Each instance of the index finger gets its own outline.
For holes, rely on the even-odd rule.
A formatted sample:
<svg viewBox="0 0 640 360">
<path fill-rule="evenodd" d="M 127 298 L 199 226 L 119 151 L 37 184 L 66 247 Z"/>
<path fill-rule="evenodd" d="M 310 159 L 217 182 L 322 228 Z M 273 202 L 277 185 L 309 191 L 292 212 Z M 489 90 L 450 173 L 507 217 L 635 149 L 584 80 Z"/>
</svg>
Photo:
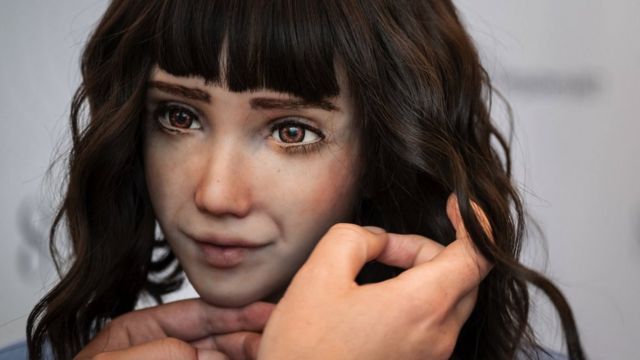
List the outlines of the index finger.
<svg viewBox="0 0 640 360">
<path fill-rule="evenodd" d="M 141 310 L 127 314 L 114 321 L 119 327 L 128 333 L 126 338 L 133 344 L 144 342 L 167 336 L 177 338 L 187 342 L 218 334 L 241 331 L 261 331 L 266 324 L 274 305 L 265 303 L 254 303 L 242 308 L 223 308 L 210 305 L 199 299 L 189 299 L 166 304 Z"/>
<path fill-rule="evenodd" d="M 327 280 L 336 285 L 351 285 L 365 263 L 374 259 L 380 255 L 385 247 L 388 237 L 384 230 L 371 227 L 363 227 L 353 224 L 337 224 L 332 226 L 325 236 L 321 239 L 307 261 L 298 272 L 297 279 L 301 273 L 305 277 L 311 276 L 319 280 Z"/>
<path fill-rule="evenodd" d="M 210 305 L 199 299 L 195 299 L 172 303 L 176 308 L 169 311 L 154 309 L 152 315 L 157 319 L 159 324 L 169 337 L 174 337 L 189 341 L 212 335 L 241 331 L 262 331 L 275 305 L 261 302 L 251 304 L 243 308 L 222 308 Z"/>
<path fill-rule="evenodd" d="M 441 252 L 444 246 L 433 240 L 416 234 L 402 234 L 388 233 L 388 240 L 386 246 L 383 251 L 376 260 L 384 264 L 404 269 L 408 269 L 432 260 L 437 254 Z"/>
<path fill-rule="evenodd" d="M 406 271 L 402 274 L 404 278 L 410 278 L 417 277 L 416 281 L 420 282 L 420 279 L 437 277 L 446 281 L 447 289 L 454 290 L 452 296 L 461 297 L 474 290 L 489 272 L 492 267 L 491 263 L 481 254 L 468 234 L 462 219 L 455 195 L 451 195 L 447 202 L 447 214 L 456 231 L 456 239 L 446 247 L 429 262 Z M 483 228 L 491 237 L 491 229 L 487 218 L 481 208 L 472 202 L 475 214 Z"/>
</svg>

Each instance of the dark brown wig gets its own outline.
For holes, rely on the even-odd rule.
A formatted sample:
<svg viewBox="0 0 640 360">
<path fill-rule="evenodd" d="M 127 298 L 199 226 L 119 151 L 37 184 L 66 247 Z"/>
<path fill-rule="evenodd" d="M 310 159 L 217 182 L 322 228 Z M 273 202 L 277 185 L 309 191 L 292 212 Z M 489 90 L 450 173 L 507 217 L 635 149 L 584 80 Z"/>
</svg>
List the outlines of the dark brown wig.
<svg viewBox="0 0 640 360">
<path fill-rule="evenodd" d="M 66 194 L 51 232 L 51 248 L 60 270 L 64 267 L 62 280 L 36 306 L 28 319 L 27 334 L 31 359 L 41 359 L 43 345 L 48 343 L 57 359 L 70 359 L 112 318 L 132 310 L 143 292 L 157 299 L 180 286 L 181 271 L 165 242 L 154 235 L 155 220 L 145 183 L 141 151 L 146 90 L 150 69 L 155 65 L 176 76 L 199 76 L 213 83 L 223 83 L 235 92 L 263 88 L 290 93 L 312 101 L 340 94 L 337 71 L 343 72 L 350 90 L 362 138 L 364 168 L 362 197 L 354 218 L 359 224 L 379 226 L 393 232 L 422 234 L 447 245 L 455 235 L 444 210 L 449 193 L 456 193 L 464 222 L 478 248 L 496 266 L 481 285 L 477 305 L 459 336 L 453 358 L 468 359 L 514 359 L 518 353 L 538 350 L 528 319 L 530 301 L 528 283 L 542 289 L 559 312 L 570 359 L 584 359 L 572 313 L 562 293 L 544 277 L 518 263 L 524 228 L 524 216 L 521 200 L 511 181 L 509 144 L 492 124 L 489 111 L 492 89 L 475 49 L 450 0 L 157 0 L 151 1 L 113 0 L 86 46 L 82 59 L 83 81 L 74 98 L 71 115 L 72 140 Z M 64 260 L 56 250 L 55 233 L 64 224 L 70 235 L 72 256 Z M 474 215 L 470 201 L 476 201 L 486 213 L 496 238 L 490 242 Z M 394 269 L 370 266 L 360 276 L 369 280 L 392 276 Z M 164 257 L 151 256 L 156 248 L 166 248 Z"/>
</svg>

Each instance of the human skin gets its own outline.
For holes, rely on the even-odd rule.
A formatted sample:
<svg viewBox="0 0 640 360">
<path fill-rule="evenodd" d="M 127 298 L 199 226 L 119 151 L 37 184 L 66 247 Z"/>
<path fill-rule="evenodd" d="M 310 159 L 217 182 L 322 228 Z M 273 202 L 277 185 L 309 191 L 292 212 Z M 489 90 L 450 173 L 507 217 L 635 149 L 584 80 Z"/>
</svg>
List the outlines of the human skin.
<svg viewBox="0 0 640 360">
<path fill-rule="evenodd" d="M 272 298 L 284 288 L 330 225 L 348 217 L 357 192 L 358 144 L 347 98 L 334 99 L 335 105 L 346 113 L 307 109 L 294 115 L 316 120 L 305 124 L 320 128 L 330 141 L 312 151 L 286 152 L 276 140 L 271 121 L 290 115 L 291 110 L 251 110 L 250 99 L 259 96 L 287 98 L 272 92 L 232 93 L 223 88 L 204 84 L 201 79 L 173 77 L 156 69 L 151 80 L 204 90 L 210 99 L 209 107 L 182 90 L 182 95 L 151 88 L 148 101 L 149 125 L 145 138 L 145 170 L 153 206 L 164 233 L 194 286 L 208 305 L 239 307 L 259 299 Z M 293 281 L 261 337 L 270 309 L 263 306 L 258 315 L 250 315 L 241 326 L 211 310 L 209 316 L 194 316 L 193 302 L 177 314 L 170 304 L 159 306 L 142 316 L 137 312 L 125 314 L 104 330 L 78 355 L 77 359 L 152 359 L 173 358 L 198 359 L 309 358 L 410 358 L 443 359 L 450 355 L 461 327 L 473 308 L 479 283 L 489 267 L 477 254 L 452 207 L 455 201 L 449 200 L 447 211 L 456 229 L 458 240 L 444 250 L 440 244 L 420 236 L 389 234 L 348 224 L 334 226 Z M 186 232 L 209 224 L 211 231 L 247 229 L 263 234 L 275 223 L 284 236 L 244 237 L 235 233 L 230 238 L 214 233 L 203 239 L 212 242 L 242 239 L 241 245 L 225 249 L 205 249 L 193 241 L 204 237 Z M 167 100 L 198 112 L 200 123 L 192 124 L 187 133 L 171 133 L 154 124 L 155 114 L 167 125 L 166 106 L 160 113 L 157 106 Z M 377 284 L 358 286 L 354 281 L 355 275 L 365 262 L 374 259 L 393 265 L 412 269 L 399 277 Z M 178 332 L 167 319 L 194 318 L 201 322 Z M 174 117 L 180 124 L 189 124 L 190 116 L 173 107 Z M 250 241 L 260 242 L 263 238 L 276 239 L 259 248 L 242 249 Z M 315 238 L 296 232 L 291 223 L 319 233 Z M 313 201 L 316 190 L 325 197 L 304 206 L 292 200 Z M 281 181 L 266 189 L 257 186 L 259 180 Z M 261 253 L 268 250 L 274 264 L 270 266 L 262 260 Z M 298 181 L 279 177 L 283 173 L 297 176 Z M 235 165 L 246 161 L 256 168 Z M 415 289 L 444 289 L 448 291 L 419 291 Z M 285 263 L 288 257 L 298 258 L 294 263 Z M 403 335 L 398 340 L 387 334 Z M 131 340 L 132 331 L 140 338 Z M 124 338 L 121 344 L 110 340 Z"/>
<path fill-rule="evenodd" d="M 273 314 L 273 305 L 258 302 L 243 309 L 219 309 L 198 300 L 190 300 L 132 312 L 115 319 L 77 356 L 76 360 L 89 359 L 194 359 L 325 359 L 446 359 L 450 357 L 460 329 L 473 309 L 479 284 L 491 268 L 490 264 L 482 257 L 469 237 L 461 221 L 455 198 L 451 196 L 447 204 L 447 213 L 456 230 L 456 239 L 446 248 L 434 241 L 417 235 L 390 234 L 375 228 L 364 228 L 351 224 L 337 224 L 323 237 L 306 263 L 299 271 Z M 375 284 L 359 286 L 353 280 L 364 263 L 373 260 L 408 269 L 398 277 Z M 476 213 L 487 232 L 491 233 L 487 219 L 476 205 Z M 264 337 L 259 336 L 266 324 Z"/>
<path fill-rule="evenodd" d="M 73 359 L 77 360 L 98 359 L 140 360 L 142 359 L 157 360 L 171 359 L 198 360 L 229 359 L 239 360 L 256 359 L 260 335 L 275 305 L 262 302 L 252 304 L 243 308 L 223 308 L 212 306 L 199 299 L 189 299 L 130 312 L 114 319 Z"/>
<path fill-rule="evenodd" d="M 298 272 L 284 296 L 273 312 L 264 331 L 257 358 L 262 360 L 281 359 L 345 359 L 421 359 L 440 360 L 449 359 L 454 349 L 459 332 L 474 308 L 479 284 L 493 267 L 480 253 L 469 236 L 462 222 L 455 195 L 451 195 L 447 203 L 447 214 L 456 231 L 456 239 L 445 248 L 434 241 L 415 235 L 390 234 L 381 229 L 369 229 L 350 224 L 339 224 L 333 227 L 319 243 L 307 262 Z M 360 286 L 355 281 L 356 276 L 365 263 L 374 259 L 386 264 L 408 269 L 397 277 L 382 282 Z M 477 216 L 486 232 L 490 235 L 491 231 L 488 220 L 480 208 L 473 204 Z"/>
<path fill-rule="evenodd" d="M 282 100 L 301 100 L 290 95 L 267 90 L 248 92 L 232 92 L 223 86 L 207 83 L 200 77 L 175 77 L 156 67 L 151 74 L 147 102 L 147 124 L 144 141 L 145 174 L 152 206 L 163 233 L 193 286 L 202 298 L 212 305 L 237 307 L 261 300 L 277 300 L 315 245 L 332 224 L 349 220 L 358 191 L 358 137 L 347 88 L 342 88 L 340 95 L 319 106 L 280 104 Z"/>
</svg>

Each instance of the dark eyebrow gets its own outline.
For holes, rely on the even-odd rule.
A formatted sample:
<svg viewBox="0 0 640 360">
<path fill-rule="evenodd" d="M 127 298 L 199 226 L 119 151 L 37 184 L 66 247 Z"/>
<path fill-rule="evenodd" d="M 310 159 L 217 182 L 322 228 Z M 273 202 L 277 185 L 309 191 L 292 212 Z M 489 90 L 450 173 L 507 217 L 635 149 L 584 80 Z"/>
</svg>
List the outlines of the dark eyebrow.
<svg viewBox="0 0 640 360">
<path fill-rule="evenodd" d="M 250 100 L 250 105 L 252 109 L 262 109 L 266 110 L 283 109 L 287 110 L 305 108 L 317 108 L 328 111 L 340 111 L 339 107 L 327 100 L 323 100 L 311 101 L 297 98 L 285 99 L 259 97 Z M 149 81 L 147 85 L 151 88 L 155 88 L 161 91 L 191 99 L 210 103 L 211 99 L 210 94 L 200 89 L 187 87 L 180 85 L 168 83 L 160 81 Z"/>
<path fill-rule="evenodd" d="M 205 91 L 199 89 L 186 87 L 181 85 L 173 84 L 160 81 L 149 81 L 148 84 L 149 88 L 155 88 L 163 92 L 164 92 L 184 97 L 190 99 L 209 103 L 211 102 L 209 93 Z"/>
<path fill-rule="evenodd" d="M 266 98 L 259 97 L 261 98 L 254 98 L 250 100 L 250 105 L 252 109 L 262 109 L 266 110 L 279 109 L 283 109 L 288 110 L 306 108 L 317 108 L 329 111 L 340 111 L 339 107 L 329 101 L 325 100 L 310 101 L 296 98 L 290 99 Z"/>
</svg>

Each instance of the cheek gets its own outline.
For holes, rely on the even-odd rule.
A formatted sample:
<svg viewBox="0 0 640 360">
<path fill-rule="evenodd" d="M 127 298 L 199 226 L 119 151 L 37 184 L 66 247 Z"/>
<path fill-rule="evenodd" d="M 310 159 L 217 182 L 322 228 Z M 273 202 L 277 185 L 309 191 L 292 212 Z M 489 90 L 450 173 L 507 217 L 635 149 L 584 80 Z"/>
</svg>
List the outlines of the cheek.
<svg viewBox="0 0 640 360">
<path fill-rule="evenodd" d="M 315 177 L 316 181 L 312 183 L 308 191 L 307 211 L 321 213 L 335 212 L 343 214 L 350 206 L 355 190 L 355 183 L 349 174 L 340 169 L 336 169 L 321 177 Z"/>
<path fill-rule="evenodd" d="M 281 212 L 280 217 L 284 224 L 285 231 L 304 242 L 315 242 L 323 235 L 330 226 L 338 222 L 349 221 L 351 217 L 352 207 L 358 193 L 357 174 L 355 162 L 351 157 L 336 158 L 332 156 L 317 162 L 309 162 L 303 166 L 296 167 L 296 174 L 288 176 L 287 186 L 282 187 L 273 200 L 280 201 L 282 214 Z"/>
<path fill-rule="evenodd" d="M 152 144 L 148 144 L 146 149 L 144 158 L 145 164 L 145 176 L 150 198 L 155 210 L 158 215 L 161 215 L 161 211 L 164 207 L 163 205 L 171 198 L 167 195 L 171 192 L 169 184 L 167 180 L 163 175 L 172 170 L 167 165 L 171 162 L 162 161 L 162 154 L 157 151 Z"/>
<path fill-rule="evenodd" d="M 166 144 L 159 143 L 158 139 L 153 139 L 145 144 L 144 163 L 145 161 L 145 177 L 151 202 L 155 212 L 161 222 L 165 219 L 173 218 L 178 210 L 180 203 L 184 202 L 190 188 L 189 179 L 194 177 L 195 173 L 190 175 L 189 167 L 186 162 L 179 160 L 182 158 L 181 154 L 171 147 Z"/>
</svg>

